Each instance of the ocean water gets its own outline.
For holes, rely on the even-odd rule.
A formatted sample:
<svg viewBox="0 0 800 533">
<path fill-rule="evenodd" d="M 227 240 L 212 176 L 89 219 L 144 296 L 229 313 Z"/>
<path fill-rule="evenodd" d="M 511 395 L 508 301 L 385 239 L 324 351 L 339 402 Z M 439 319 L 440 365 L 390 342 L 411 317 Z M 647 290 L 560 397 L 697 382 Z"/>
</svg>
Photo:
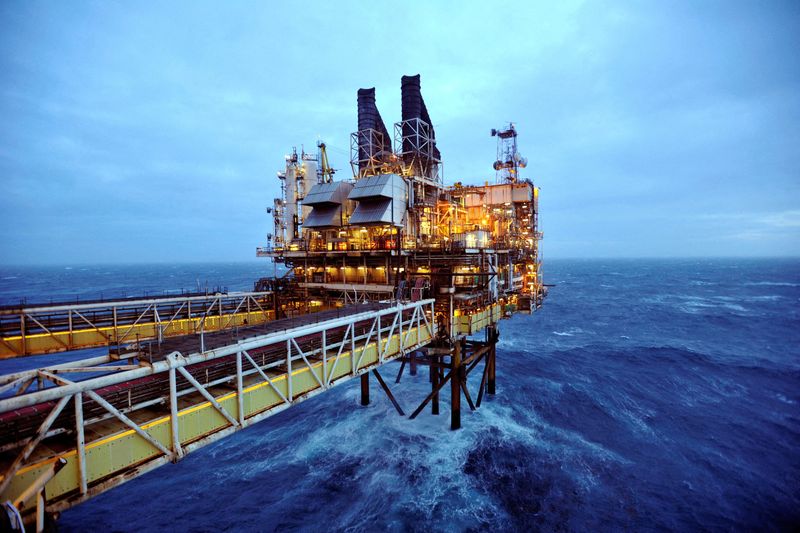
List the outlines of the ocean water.
<svg viewBox="0 0 800 533">
<path fill-rule="evenodd" d="M 371 406 L 360 407 L 357 381 L 342 385 L 188 456 L 178 464 L 165 466 L 64 513 L 58 522 L 63 531 L 215 531 L 224 530 L 437 531 L 796 530 L 800 525 L 800 260 L 555 260 L 546 262 L 547 282 L 556 284 L 540 313 L 503 320 L 497 357 L 498 391 L 473 413 L 462 403 L 462 431 L 449 432 L 448 392 L 442 396 L 442 414 L 435 418 L 428 410 L 415 420 L 399 417 L 373 380 Z M 272 272 L 263 264 L 124 267 L 0 268 L 0 300 L 82 297 L 193 288 L 199 283 L 246 290 L 255 278 Z M 406 411 L 413 410 L 429 390 L 426 368 L 392 388 Z M 60 357 L 2 362 L 3 372 Z M 390 363 L 381 372 L 391 382 L 399 365 Z M 480 374 L 470 380 L 476 392 Z"/>
</svg>

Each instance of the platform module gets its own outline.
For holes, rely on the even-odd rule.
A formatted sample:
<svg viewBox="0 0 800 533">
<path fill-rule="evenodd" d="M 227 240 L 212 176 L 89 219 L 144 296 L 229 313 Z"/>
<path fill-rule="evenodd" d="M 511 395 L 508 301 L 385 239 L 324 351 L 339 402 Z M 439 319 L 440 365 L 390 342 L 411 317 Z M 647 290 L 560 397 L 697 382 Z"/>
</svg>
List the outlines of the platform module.
<svg viewBox="0 0 800 533">
<path fill-rule="evenodd" d="M 490 133 L 497 138 L 497 160 L 487 163 L 487 178 L 481 183 L 444 185 L 441 156 L 432 123 L 420 90 L 420 76 L 402 77 L 402 120 L 394 125 L 391 137 L 377 108 L 374 88 L 358 90 L 358 131 L 351 135 L 351 165 L 354 178 L 337 181 L 317 166 L 323 157 L 293 151 L 286 159 L 284 171 L 278 173 L 282 193 L 271 208 L 275 230 L 256 254 L 287 265 L 296 291 L 287 299 L 326 309 L 350 302 L 434 298 L 439 332 L 446 338 L 473 334 L 514 312 L 533 312 L 541 306 L 545 295 L 539 244 L 543 234 L 538 230 L 539 190 L 530 179 L 521 176 L 528 162 L 517 150 L 517 131 L 514 123 Z"/>
</svg>

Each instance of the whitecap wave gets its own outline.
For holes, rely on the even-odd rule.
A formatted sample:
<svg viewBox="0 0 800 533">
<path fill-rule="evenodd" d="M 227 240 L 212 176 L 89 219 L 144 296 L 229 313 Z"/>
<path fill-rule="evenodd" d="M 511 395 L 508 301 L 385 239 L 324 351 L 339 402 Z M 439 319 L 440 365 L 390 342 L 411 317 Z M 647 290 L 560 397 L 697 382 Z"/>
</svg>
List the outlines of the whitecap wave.
<svg viewBox="0 0 800 533">
<path fill-rule="evenodd" d="M 756 282 L 747 282 L 743 284 L 746 286 L 769 286 L 790 287 L 800 287 L 800 283 L 785 282 L 763 281 Z"/>
<path fill-rule="evenodd" d="M 700 314 L 713 309 L 729 311 L 742 314 L 746 314 L 750 311 L 740 303 L 748 300 L 745 297 L 712 296 L 708 297 L 686 294 L 659 294 L 640 299 L 643 303 L 669 305 L 686 313 L 693 314 Z"/>
<path fill-rule="evenodd" d="M 776 393 L 776 398 L 780 401 L 787 404 L 792 405 L 796 404 L 797 402 L 788 398 L 782 394 L 778 393 L 777 395 Z"/>
</svg>

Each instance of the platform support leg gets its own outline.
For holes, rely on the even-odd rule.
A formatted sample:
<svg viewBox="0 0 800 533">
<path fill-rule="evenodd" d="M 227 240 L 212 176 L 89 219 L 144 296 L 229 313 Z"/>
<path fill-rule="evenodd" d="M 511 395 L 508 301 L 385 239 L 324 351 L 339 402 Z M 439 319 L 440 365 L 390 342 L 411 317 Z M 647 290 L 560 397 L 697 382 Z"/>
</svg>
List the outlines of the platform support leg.
<svg viewBox="0 0 800 533">
<path fill-rule="evenodd" d="M 488 327 L 487 332 L 488 339 L 490 346 L 490 351 L 488 355 L 487 366 L 488 364 L 487 389 L 487 393 L 491 395 L 496 394 L 496 344 L 499 338 L 499 333 L 495 327 Z"/>
<path fill-rule="evenodd" d="M 369 374 L 370 373 L 366 372 L 360 375 L 361 391 L 361 405 L 365 406 L 369 405 L 370 401 L 369 396 Z"/>
<path fill-rule="evenodd" d="M 460 339 L 456 339 L 451 356 L 451 409 L 451 430 L 456 430 L 461 428 L 461 413 L 460 409 L 461 391 L 461 352 L 462 348 Z"/>
<path fill-rule="evenodd" d="M 433 415 L 437 415 L 440 413 L 439 408 L 439 395 L 438 391 L 440 380 L 440 370 L 437 366 L 441 359 L 439 356 L 431 356 L 431 361 L 432 363 L 429 368 L 430 370 L 431 384 L 433 395 L 431 402 L 432 412 Z"/>
</svg>

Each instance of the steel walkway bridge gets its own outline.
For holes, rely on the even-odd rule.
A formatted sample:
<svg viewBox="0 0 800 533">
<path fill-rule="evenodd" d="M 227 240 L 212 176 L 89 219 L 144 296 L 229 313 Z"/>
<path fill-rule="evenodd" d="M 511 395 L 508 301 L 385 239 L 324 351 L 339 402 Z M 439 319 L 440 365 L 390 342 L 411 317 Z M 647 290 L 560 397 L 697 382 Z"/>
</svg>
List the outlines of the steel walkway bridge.
<svg viewBox="0 0 800 533">
<path fill-rule="evenodd" d="M 273 292 L 222 292 L 209 294 L 200 293 L 146 298 L 134 298 L 112 301 L 77 302 L 68 304 L 35 304 L 0 307 L 0 359 L 14 357 L 67 351 L 102 346 L 116 346 L 144 339 L 161 339 L 204 331 L 213 331 L 262 323 L 275 319 Z"/>
<path fill-rule="evenodd" d="M 237 316 L 248 300 L 259 309 L 244 312 L 251 323 L 231 330 L 170 337 L 175 321 L 199 319 L 189 311 L 181 314 L 191 299 L 153 302 L 139 300 L 128 304 L 137 311 L 125 315 L 127 329 L 141 325 L 146 315 L 152 324 L 162 324 L 161 335 L 151 330 L 130 352 L 75 361 L 0 377 L 0 500 L 9 511 L 35 518 L 37 530 L 44 527 L 45 512 L 56 513 L 237 431 L 348 380 L 361 375 L 362 403 L 370 401 L 368 376 L 371 370 L 398 410 L 403 413 L 377 369 L 386 362 L 408 358 L 437 338 L 433 299 L 406 303 L 364 304 L 253 325 L 255 316 L 266 316 L 263 293 L 216 296 L 212 304 L 235 310 L 228 318 Z M 455 416 L 463 387 L 472 408 L 473 404 L 465 385 L 465 375 L 490 350 L 485 347 L 473 352 L 460 371 L 455 363 L 444 365 L 441 355 L 430 356 L 432 392 L 413 417 L 431 400 L 438 414 L 438 392 L 450 378 Z M 85 309 L 70 308 L 66 313 L 87 319 Z M 121 331 L 120 306 L 116 308 L 115 334 Z M 46 336 L 55 337 L 55 332 L 37 319 Z M 488 375 L 485 368 L 478 404 Z M 161 313 L 160 308 L 171 304 L 170 313 Z M 184 332 L 197 327 L 174 326 Z M 31 310 L 23 310 L 24 316 L 33 317 Z"/>
</svg>

